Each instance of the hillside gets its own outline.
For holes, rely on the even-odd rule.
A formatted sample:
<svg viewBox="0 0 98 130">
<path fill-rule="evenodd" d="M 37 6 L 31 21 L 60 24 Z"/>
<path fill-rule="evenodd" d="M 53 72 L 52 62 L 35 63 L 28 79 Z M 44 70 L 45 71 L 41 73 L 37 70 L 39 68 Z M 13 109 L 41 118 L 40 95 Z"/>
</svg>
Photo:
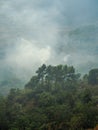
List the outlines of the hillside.
<svg viewBox="0 0 98 130">
<path fill-rule="evenodd" d="M 32 77 L 30 81 L 26 84 L 24 89 L 23 90 L 15 89 L 11 89 L 9 95 L 5 98 L 1 97 L 0 100 L 0 129 L 3 130 L 55 130 L 87 130 L 87 129 L 96 127 L 98 123 L 98 73 L 98 69 L 94 69 L 92 70 L 82 78 L 81 78 L 79 72 L 78 75 L 75 71 L 75 68 L 72 66 L 63 65 L 51 66 L 52 65 L 47 66 L 44 64 L 36 70 L 36 75 Z"/>
</svg>

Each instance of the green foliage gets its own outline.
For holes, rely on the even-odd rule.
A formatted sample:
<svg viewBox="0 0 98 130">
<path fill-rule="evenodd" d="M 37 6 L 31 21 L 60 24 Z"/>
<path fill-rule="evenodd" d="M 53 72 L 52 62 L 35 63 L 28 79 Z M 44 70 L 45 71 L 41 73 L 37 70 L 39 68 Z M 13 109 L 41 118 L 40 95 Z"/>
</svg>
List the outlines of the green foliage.
<svg viewBox="0 0 98 130">
<path fill-rule="evenodd" d="M 94 85 L 98 84 L 98 69 L 93 69 L 89 71 L 88 79 L 88 83 L 92 85 Z"/>
<path fill-rule="evenodd" d="M 90 90 L 86 89 L 81 93 L 81 100 L 85 105 L 85 103 L 89 103 L 92 99 L 92 96 Z"/>
<path fill-rule="evenodd" d="M 24 89 L 23 90 L 15 89 L 11 89 L 10 92 L 6 98 L 0 97 L 0 129 L 3 130 L 84 130 L 89 128 L 93 128 L 97 125 L 98 121 L 98 100 L 97 96 L 96 91 L 98 91 L 98 86 L 95 87 L 95 88 L 88 84 L 87 85 L 88 75 L 87 75 L 82 79 L 80 79 L 80 74 L 76 74 L 73 66 L 61 65 L 54 66 L 48 65 L 50 66 L 43 65 L 36 71 L 36 75 L 32 77 L 30 81 L 26 84 Z"/>
</svg>

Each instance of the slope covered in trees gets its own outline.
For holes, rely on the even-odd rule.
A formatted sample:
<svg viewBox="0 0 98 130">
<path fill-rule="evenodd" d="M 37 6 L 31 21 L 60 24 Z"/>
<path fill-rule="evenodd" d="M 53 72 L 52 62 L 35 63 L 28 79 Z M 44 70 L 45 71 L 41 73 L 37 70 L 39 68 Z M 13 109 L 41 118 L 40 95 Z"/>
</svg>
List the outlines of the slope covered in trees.
<svg viewBox="0 0 98 130">
<path fill-rule="evenodd" d="M 44 64 L 36 70 L 36 75 L 32 77 L 30 81 L 26 84 L 24 89 L 23 90 L 15 89 L 11 89 L 9 95 L 5 98 L 1 97 L 0 100 L 0 129 L 3 130 L 85 130 L 87 129 L 96 127 L 98 123 L 98 98 L 97 94 L 98 90 L 98 82 L 93 83 L 92 85 L 92 79 L 93 75 L 95 76 L 97 82 L 97 75 L 98 74 L 94 74 L 94 69 L 90 71 L 88 75 L 85 75 L 82 80 L 82 78 L 80 78 L 80 74 L 76 74 L 75 70 L 73 66 L 62 65 L 52 66 L 51 65 L 47 66 Z"/>
</svg>

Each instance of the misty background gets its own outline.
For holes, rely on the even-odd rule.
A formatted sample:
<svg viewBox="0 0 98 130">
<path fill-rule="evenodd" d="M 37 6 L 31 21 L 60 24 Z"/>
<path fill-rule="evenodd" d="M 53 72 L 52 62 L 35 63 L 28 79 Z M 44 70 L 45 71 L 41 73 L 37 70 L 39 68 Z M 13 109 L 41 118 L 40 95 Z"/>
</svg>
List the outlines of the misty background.
<svg viewBox="0 0 98 130">
<path fill-rule="evenodd" d="M 23 82 L 27 82 L 38 67 L 44 63 L 48 65 L 49 64 L 55 65 L 60 64 L 66 64 L 75 66 L 77 72 L 87 73 L 90 69 L 98 67 L 98 59 L 97 61 L 98 55 L 98 0 L 40 0 L 28 0 L 30 1 L 24 0 L 0 0 L 0 81 L 8 79 L 12 79 L 14 77 L 23 81 Z"/>
</svg>

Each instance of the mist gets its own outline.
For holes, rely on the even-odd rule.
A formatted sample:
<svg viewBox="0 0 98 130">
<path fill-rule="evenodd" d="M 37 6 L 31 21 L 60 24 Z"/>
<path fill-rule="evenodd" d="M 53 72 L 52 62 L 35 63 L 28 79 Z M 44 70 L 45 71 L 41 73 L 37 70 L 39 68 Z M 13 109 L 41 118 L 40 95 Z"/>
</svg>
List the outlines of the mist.
<svg viewBox="0 0 98 130">
<path fill-rule="evenodd" d="M 27 1 L 25 0 L 18 1 L 12 0 L 1 0 L 0 3 L 0 65 L 1 73 L 5 74 L 9 70 L 18 77 L 22 79 L 28 80 L 40 65 L 44 63 L 46 64 L 50 64 L 54 65 L 59 64 L 65 64 L 72 65 L 77 67 L 77 71 L 86 72 L 92 68 L 98 67 L 98 63 L 97 59 L 98 55 L 98 0 L 85 0 L 87 1 L 81 0 L 60 0 L 62 1 L 56 0 L 38 0 L 40 1 L 32 0 Z"/>
</svg>

